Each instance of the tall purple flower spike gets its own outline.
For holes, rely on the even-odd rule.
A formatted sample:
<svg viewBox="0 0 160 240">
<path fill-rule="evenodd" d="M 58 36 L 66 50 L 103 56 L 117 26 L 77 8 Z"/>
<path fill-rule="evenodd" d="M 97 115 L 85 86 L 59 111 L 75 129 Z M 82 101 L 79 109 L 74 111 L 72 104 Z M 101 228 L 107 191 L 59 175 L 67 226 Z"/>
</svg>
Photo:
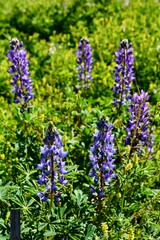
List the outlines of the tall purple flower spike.
<svg viewBox="0 0 160 240">
<path fill-rule="evenodd" d="M 66 185 L 68 182 L 68 180 L 65 180 L 64 175 L 68 173 L 65 169 L 65 162 L 62 160 L 67 156 L 68 152 L 63 151 L 63 145 L 61 137 L 59 133 L 55 129 L 52 123 L 51 122 L 46 132 L 46 135 L 43 141 L 44 141 L 44 145 L 41 149 L 41 160 L 40 164 L 37 165 L 37 168 L 42 171 L 41 175 L 39 175 L 38 184 L 43 185 L 43 183 L 46 187 L 45 191 L 41 192 L 37 194 L 43 202 L 45 202 L 50 194 L 52 200 L 53 198 L 57 201 L 60 201 L 60 197 L 62 192 L 59 190 L 60 186 L 61 185 Z"/>
<path fill-rule="evenodd" d="M 114 72 L 115 78 L 114 76 L 115 84 L 112 90 L 115 93 L 114 104 L 116 106 L 118 105 L 119 110 L 121 107 L 122 106 L 126 104 L 126 101 L 130 101 L 131 95 L 130 97 L 131 82 L 135 80 L 134 73 L 134 69 L 133 65 L 134 61 L 132 44 L 127 42 L 129 41 L 128 40 L 124 40 L 120 43 L 120 47 L 116 53 L 115 51 L 115 60 L 117 65 L 116 66 Z"/>
<path fill-rule="evenodd" d="M 77 67 L 78 73 L 79 71 L 78 77 L 78 81 L 83 83 L 79 86 L 77 86 L 77 89 L 84 88 L 89 88 L 90 86 L 90 85 L 89 81 L 92 80 L 91 74 L 92 68 L 93 59 L 92 56 L 92 50 L 91 46 L 89 42 L 89 40 L 82 38 L 79 43 L 78 47 L 78 51 L 76 52 L 77 58 L 77 63 L 80 65 Z"/>
<path fill-rule="evenodd" d="M 148 148 L 148 152 L 153 153 L 153 149 L 154 137 L 150 128 L 149 113 L 150 110 L 148 101 L 149 99 L 148 93 L 141 90 L 140 94 L 135 93 L 132 98 L 129 107 L 128 111 L 130 112 L 130 118 L 127 124 L 126 133 L 127 131 L 126 145 L 130 145 L 132 150 L 130 151 L 138 150 L 140 153 L 145 146 Z"/>
<path fill-rule="evenodd" d="M 9 69 L 8 73 L 9 73 L 14 76 L 12 76 L 12 80 L 11 85 L 13 86 L 13 90 L 12 91 L 15 95 L 15 99 L 14 101 L 17 105 L 17 103 L 21 103 L 22 107 L 23 111 L 26 105 L 27 105 L 28 101 L 32 99 L 34 95 L 32 91 L 32 81 L 30 77 L 28 76 L 30 75 L 29 70 L 29 65 L 28 67 L 29 62 L 26 55 L 27 53 L 25 49 L 23 47 L 23 42 L 20 42 L 18 39 L 14 38 L 10 41 L 10 49 L 6 55 L 8 59 L 12 64 Z"/>
<path fill-rule="evenodd" d="M 113 125 L 108 122 L 107 118 L 104 116 L 98 121 L 97 126 L 98 130 L 97 130 L 93 136 L 94 136 L 94 141 L 93 145 L 90 149 L 91 153 L 90 158 L 90 165 L 91 167 L 89 175 L 91 177 L 94 179 L 94 184 L 91 188 L 90 193 L 92 194 L 96 193 L 97 194 L 99 198 L 103 198 L 105 194 L 104 191 L 104 187 L 110 183 L 111 179 L 116 177 L 116 175 L 114 172 L 115 167 L 113 155 L 117 152 L 116 151 L 114 147 L 114 134 L 112 134 Z"/>
</svg>

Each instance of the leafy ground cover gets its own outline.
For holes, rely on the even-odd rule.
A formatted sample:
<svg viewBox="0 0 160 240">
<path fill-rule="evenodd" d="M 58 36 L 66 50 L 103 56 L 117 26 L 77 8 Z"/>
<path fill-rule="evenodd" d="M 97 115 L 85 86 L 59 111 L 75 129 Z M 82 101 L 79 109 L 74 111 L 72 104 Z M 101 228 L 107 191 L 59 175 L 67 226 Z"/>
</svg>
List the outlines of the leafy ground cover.
<svg viewBox="0 0 160 240">
<path fill-rule="evenodd" d="M 159 219 L 159 160 L 160 156 L 159 143 L 159 117 L 160 97 L 158 84 L 160 73 L 159 67 L 160 51 L 160 44 L 159 31 L 160 21 L 159 14 L 160 6 L 158 1 L 150 0 L 146 1 L 98 0 L 81 1 L 77 0 L 41 1 L 12 0 L 14 1 L 0 1 L 0 63 L 0 117 L 1 121 L 0 132 L 0 239 L 9 239 L 10 223 L 10 208 L 17 208 L 21 209 L 21 238 L 25 240 L 54 239 L 118 239 L 156 239 L 160 236 Z M 147 152 L 143 151 L 141 155 L 137 152 L 130 154 L 130 148 L 124 144 L 126 133 L 125 128 L 129 118 L 127 105 L 119 112 L 113 105 L 114 94 L 112 90 L 114 83 L 115 58 L 114 54 L 117 50 L 122 39 L 127 39 L 132 43 L 134 50 L 134 74 L 136 78 L 132 85 L 131 92 L 133 94 L 142 89 L 150 94 L 150 122 L 155 138 L 152 159 L 148 159 Z M 43 189 L 37 182 L 40 172 L 36 167 L 40 162 L 40 148 L 44 145 L 43 141 L 47 129 L 51 120 L 62 137 L 63 146 L 69 155 L 65 158 L 68 184 L 64 186 L 60 202 L 53 202 L 52 207 L 50 198 L 45 202 L 41 202 L 36 194 Z M 90 148 L 93 144 L 93 135 L 97 128 L 96 123 L 104 115 L 108 116 L 110 122 L 114 124 L 113 133 L 116 139 L 115 170 L 117 177 L 113 179 L 105 191 L 105 196 L 102 201 L 102 211 L 98 207 L 99 200 L 92 197 L 89 192 L 93 179 L 89 176 L 90 170 Z M 10 47 L 9 43 L 14 36 L 23 42 L 29 61 L 30 75 L 33 81 L 33 87 L 34 97 L 31 101 L 31 110 L 23 113 L 19 112 L 20 105 L 14 104 L 14 95 L 11 91 L 11 76 L 8 72 L 10 64 L 6 56 Z M 78 80 L 76 51 L 81 38 L 87 38 L 92 46 L 93 64 L 91 86 L 84 93 L 83 89 L 77 91 Z"/>
</svg>

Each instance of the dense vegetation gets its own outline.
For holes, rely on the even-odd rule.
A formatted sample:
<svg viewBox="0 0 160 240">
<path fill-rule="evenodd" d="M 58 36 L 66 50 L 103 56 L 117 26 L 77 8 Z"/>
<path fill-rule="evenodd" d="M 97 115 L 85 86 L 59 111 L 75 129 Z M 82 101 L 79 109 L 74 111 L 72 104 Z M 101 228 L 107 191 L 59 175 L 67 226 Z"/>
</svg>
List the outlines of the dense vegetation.
<svg viewBox="0 0 160 240">
<path fill-rule="evenodd" d="M 159 160 L 160 156 L 159 143 L 159 119 L 160 97 L 158 81 L 160 74 L 159 62 L 160 58 L 160 20 L 159 15 L 160 5 L 158 0 L 76 0 L 52 0 L 35 0 L 31 1 L 21 0 L 4 1 L 0 0 L 0 102 L 0 118 L 1 122 L 0 129 L 0 240 L 9 239 L 10 223 L 10 208 L 17 208 L 21 209 L 21 239 L 28 240 L 75 239 L 116 239 L 145 239 L 157 239 L 160 235 L 159 220 L 160 222 L 159 207 L 160 198 L 159 189 Z M 131 90 L 133 94 L 140 89 L 148 92 L 150 96 L 150 120 L 155 138 L 153 158 L 149 159 L 145 151 L 140 155 L 136 152 L 130 156 L 130 148 L 124 144 L 125 134 L 125 129 L 129 116 L 126 105 L 119 113 L 113 105 L 113 95 L 115 60 L 114 52 L 116 52 L 122 39 L 127 39 L 133 44 L 135 61 L 134 70 L 136 81 L 133 82 Z M 50 198 L 43 204 L 36 195 L 41 189 L 37 182 L 40 173 L 36 166 L 40 161 L 40 146 L 44 145 L 43 140 L 50 121 L 52 121 L 62 137 L 64 148 L 68 153 L 66 164 L 68 184 L 63 187 L 61 202 L 54 202 L 50 211 Z M 114 126 L 113 132 L 117 139 L 118 149 L 115 158 L 115 172 L 117 177 L 112 180 L 106 191 L 102 206 L 102 211 L 98 211 L 97 203 L 92 197 L 89 192 L 92 179 L 88 176 L 90 169 L 90 148 L 93 143 L 93 137 L 98 120 L 105 114 Z M 14 103 L 14 95 L 11 91 L 11 76 L 8 72 L 10 64 L 6 56 L 9 49 L 9 41 L 15 37 L 23 41 L 29 61 L 30 76 L 33 80 L 33 87 L 34 97 L 31 101 L 32 107 L 29 112 L 20 113 L 19 105 Z M 79 91 L 75 88 L 78 83 L 76 55 L 78 44 L 81 38 L 89 38 L 93 54 L 93 65 L 91 86 L 83 95 L 83 89 Z"/>
</svg>

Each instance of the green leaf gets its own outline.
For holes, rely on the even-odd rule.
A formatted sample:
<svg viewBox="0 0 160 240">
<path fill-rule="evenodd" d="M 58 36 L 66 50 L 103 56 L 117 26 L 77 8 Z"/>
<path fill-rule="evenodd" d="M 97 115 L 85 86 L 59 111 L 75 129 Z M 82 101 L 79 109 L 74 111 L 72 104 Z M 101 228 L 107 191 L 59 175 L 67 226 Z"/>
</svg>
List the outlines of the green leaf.
<svg viewBox="0 0 160 240">
<path fill-rule="evenodd" d="M 38 228 L 39 231 L 43 230 L 47 225 L 49 223 L 39 223 Z"/>
<path fill-rule="evenodd" d="M 92 234 L 93 235 L 96 229 L 96 226 L 92 224 L 89 224 L 87 227 L 87 232 L 85 238 L 85 240 L 93 239 L 92 236 L 93 238 Z"/>
<path fill-rule="evenodd" d="M 6 236 L 0 235 L 0 240 L 9 240 L 9 236 Z"/>
<path fill-rule="evenodd" d="M 50 227 L 50 229 L 45 231 L 45 233 L 43 235 L 47 237 L 53 237 L 56 235 L 55 231 L 53 227 Z M 53 239 L 54 238 L 52 238 L 52 239 Z"/>
<path fill-rule="evenodd" d="M 6 227 L 4 223 L 6 222 L 1 218 L 0 219 L 0 225 L 4 227 L 5 229 Z"/>
<path fill-rule="evenodd" d="M 156 196 L 157 194 L 157 197 L 160 191 L 157 189 L 152 189 L 148 188 L 143 185 L 142 187 L 141 185 L 141 190 L 143 195 L 144 194 L 148 196 Z"/>
<path fill-rule="evenodd" d="M 141 208 L 143 207 L 137 202 L 134 203 L 132 203 L 128 208 L 129 210 L 133 210 L 136 211 L 140 209 Z"/>
<path fill-rule="evenodd" d="M 82 204 L 87 202 L 88 196 L 84 195 L 82 191 L 80 190 L 74 190 L 74 194 L 76 195 L 72 195 L 75 197 L 73 197 L 74 201 L 76 201 L 78 206 L 80 207 L 81 204 L 82 206 Z"/>
</svg>

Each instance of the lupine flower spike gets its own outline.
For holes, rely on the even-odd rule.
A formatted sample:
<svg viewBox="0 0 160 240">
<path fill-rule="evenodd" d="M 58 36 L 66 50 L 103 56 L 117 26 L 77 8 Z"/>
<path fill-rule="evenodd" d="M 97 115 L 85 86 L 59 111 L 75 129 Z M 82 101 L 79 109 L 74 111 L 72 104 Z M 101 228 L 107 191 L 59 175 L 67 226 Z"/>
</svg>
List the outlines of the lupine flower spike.
<svg viewBox="0 0 160 240">
<path fill-rule="evenodd" d="M 76 87 L 78 88 L 76 89 L 85 88 L 89 88 L 90 86 L 90 85 L 89 81 L 92 80 L 91 73 L 93 60 L 92 55 L 92 50 L 91 46 L 89 42 L 89 40 L 82 38 L 79 43 L 78 47 L 78 51 L 76 52 L 77 58 L 77 63 L 80 65 L 77 68 L 77 69 L 79 73 L 78 77 L 78 81 L 81 82 L 81 85 Z"/>
<path fill-rule="evenodd" d="M 152 132 L 150 128 L 149 113 L 150 110 L 148 101 L 149 99 L 148 93 L 141 90 L 141 91 L 140 95 L 136 93 L 133 96 L 130 103 L 128 111 L 130 112 L 130 119 L 128 122 L 126 130 L 127 133 L 127 137 L 125 141 L 126 145 L 130 145 L 131 147 L 131 153 L 136 150 L 136 151 L 141 152 L 145 145 L 148 149 L 148 153 L 153 153 L 153 148 L 154 138 Z"/>
<path fill-rule="evenodd" d="M 124 40 L 120 43 L 120 47 L 118 51 L 116 52 L 115 53 L 115 60 L 117 65 L 116 66 L 114 71 L 115 79 L 114 77 L 115 83 L 115 84 L 112 90 L 113 90 L 114 94 L 115 92 L 114 105 L 117 106 L 119 110 L 121 107 L 122 106 L 126 104 L 126 101 L 130 101 L 131 96 L 130 94 L 131 84 L 134 79 L 135 81 L 134 73 L 134 69 L 133 65 L 134 61 L 132 44 L 127 42 L 129 41 L 128 40 Z"/>
<path fill-rule="evenodd" d="M 66 185 L 68 181 L 64 179 L 64 175 L 68 173 L 67 172 L 64 168 L 65 168 L 65 162 L 63 159 L 67 156 L 68 152 L 63 151 L 63 145 L 61 137 L 54 127 L 52 123 L 51 122 L 46 132 L 46 135 L 44 139 L 44 145 L 41 149 L 41 163 L 37 165 L 37 168 L 42 171 L 41 175 L 39 175 L 39 177 L 38 184 L 43 185 L 45 185 L 45 189 L 44 191 L 37 194 L 43 202 L 45 202 L 50 194 L 51 200 L 55 199 L 55 201 L 60 201 L 60 197 L 62 193 L 60 190 L 60 185 Z"/>
<path fill-rule="evenodd" d="M 97 130 L 93 136 L 94 136 L 94 141 L 93 145 L 90 149 L 91 153 L 90 158 L 90 164 L 91 168 L 89 176 L 94 178 L 94 184 L 91 188 L 90 193 L 96 195 L 100 199 L 102 199 L 105 195 L 104 187 L 110 183 L 111 179 L 116 177 L 116 175 L 114 172 L 115 167 L 114 163 L 114 159 L 113 155 L 117 152 L 116 151 L 114 147 L 114 134 L 112 134 L 113 125 L 108 122 L 107 118 L 104 116 L 98 121 L 97 126 L 98 130 Z"/>
<path fill-rule="evenodd" d="M 27 60 L 26 51 L 23 47 L 23 42 L 21 42 L 17 39 L 15 38 L 10 41 L 10 49 L 7 54 L 8 59 L 12 64 L 10 67 L 8 72 L 13 75 L 12 76 L 12 80 L 11 85 L 13 86 L 13 90 L 12 91 L 15 95 L 15 99 L 14 101 L 16 104 L 20 103 L 22 108 L 21 109 L 22 112 L 27 109 L 28 105 L 28 101 L 32 99 L 34 95 L 32 91 L 32 81 L 30 77 L 29 68 L 28 63 L 29 65 L 29 60 Z"/>
</svg>

